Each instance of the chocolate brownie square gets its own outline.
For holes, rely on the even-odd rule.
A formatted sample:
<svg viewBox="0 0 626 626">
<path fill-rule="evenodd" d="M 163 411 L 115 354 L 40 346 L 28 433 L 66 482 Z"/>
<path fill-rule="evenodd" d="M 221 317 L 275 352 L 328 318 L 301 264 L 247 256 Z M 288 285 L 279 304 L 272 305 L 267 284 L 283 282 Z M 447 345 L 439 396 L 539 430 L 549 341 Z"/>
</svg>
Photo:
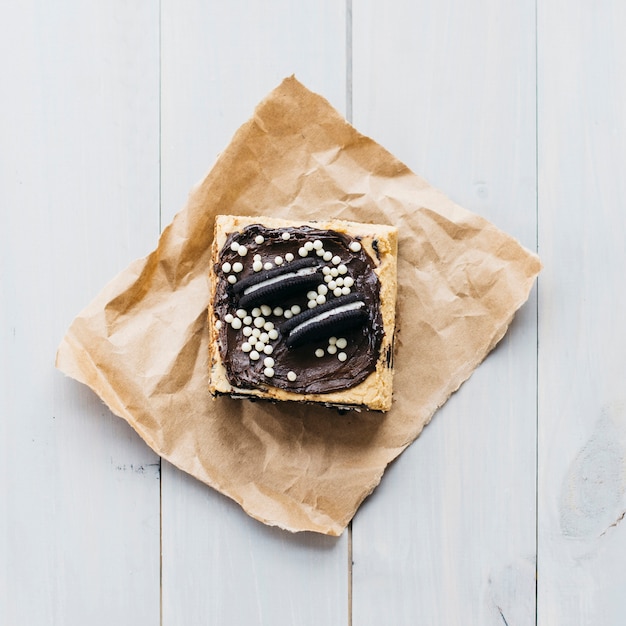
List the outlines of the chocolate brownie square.
<svg viewBox="0 0 626 626">
<path fill-rule="evenodd" d="M 211 292 L 209 308 L 210 356 L 209 388 L 212 394 L 244 398 L 315 403 L 347 409 L 389 410 L 392 402 L 393 352 L 397 282 L 397 230 L 390 226 L 341 221 L 291 221 L 266 217 L 217 216 L 212 253 Z"/>
</svg>

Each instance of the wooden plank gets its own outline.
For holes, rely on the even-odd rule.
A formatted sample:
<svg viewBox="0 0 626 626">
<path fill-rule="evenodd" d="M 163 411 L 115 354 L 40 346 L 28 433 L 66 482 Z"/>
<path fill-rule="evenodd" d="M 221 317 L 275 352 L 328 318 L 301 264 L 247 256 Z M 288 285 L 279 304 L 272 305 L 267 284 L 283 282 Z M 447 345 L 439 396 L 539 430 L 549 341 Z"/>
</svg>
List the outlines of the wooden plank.
<svg viewBox="0 0 626 626">
<path fill-rule="evenodd" d="M 152 2 L 128 3 L 118 0 L 97 4 L 65 0 L 53 3 L 40 1 L 5 5 L 0 23 L 0 72 L 3 96 L 0 100 L 0 320 L 0 459 L 0 624 L 104 624 L 159 623 L 159 461 L 122 420 L 112 416 L 90 390 L 64 377 L 53 368 L 56 347 L 73 317 L 119 269 L 151 248 L 158 233 L 158 14 Z"/>
<path fill-rule="evenodd" d="M 164 226 L 184 204 L 191 188 L 204 177 L 222 149 L 226 147 L 237 128 L 250 118 L 255 105 L 291 73 L 310 89 L 321 94 L 340 111 L 345 112 L 346 89 L 345 10 L 343 3 L 308 0 L 298 3 L 287 0 L 276 0 L 270 4 L 240 0 L 224 3 L 208 3 L 197 0 L 186 0 L 182 3 L 164 0 L 162 7 L 162 125 L 162 217 Z"/>
<path fill-rule="evenodd" d="M 190 187 L 202 178 L 240 124 L 248 120 L 257 102 L 291 73 L 310 88 L 321 93 L 342 110 L 345 102 L 345 6 L 330 0 L 295 3 L 283 0 L 267 4 L 239 1 L 224 3 L 162 0 L 162 221 L 165 226 L 185 201 Z M 308 533 L 293 535 L 249 519 L 236 504 L 164 462 L 162 481 L 163 567 L 163 624 L 169 626 L 208 622 L 217 624 L 328 625 L 347 623 L 348 551 L 347 534 L 338 539 Z"/>
<path fill-rule="evenodd" d="M 383 624 L 534 624 L 535 610 L 536 352 L 536 301 L 533 297 L 516 318 L 507 336 L 456 395 L 440 410 L 420 438 L 390 467 L 381 484 L 357 514 L 353 523 L 353 623 L 358 626 Z M 359 2 L 353 6 L 353 106 L 355 126 L 384 145 L 416 171 L 461 204 L 493 221 L 532 249 L 535 245 L 536 220 L 535 71 L 535 2 L 500 3 L 493 0 L 414 3 L 407 0 L 391 0 L 385 3 Z"/>
<path fill-rule="evenodd" d="M 619 2 L 577 3 L 549 0 L 538 5 L 538 88 L 540 249 L 546 268 L 540 280 L 539 374 L 539 426 L 538 624 L 623 624 L 626 611 L 624 560 L 626 556 L 626 399 L 623 380 L 626 369 L 626 335 L 623 330 L 626 305 L 623 272 L 626 261 L 624 242 L 626 234 L 624 167 L 626 163 L 626 84 L 624 80 L 626 45 L 623 35 L 626 25 L 626 4 Z"/>
</svg>

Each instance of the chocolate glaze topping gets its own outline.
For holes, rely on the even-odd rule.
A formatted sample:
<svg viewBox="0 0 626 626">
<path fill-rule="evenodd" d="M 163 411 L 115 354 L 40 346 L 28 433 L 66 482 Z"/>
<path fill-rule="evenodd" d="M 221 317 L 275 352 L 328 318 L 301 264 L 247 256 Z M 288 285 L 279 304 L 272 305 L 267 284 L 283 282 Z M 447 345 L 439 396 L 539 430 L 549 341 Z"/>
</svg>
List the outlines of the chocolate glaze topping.
<svg viewBox="0 0 626 626">
<path fill-rule="evenodd" d="M 375 369 L 384 332 L 379 298 L 380 286 L 373 261 L 354 238 L 342 233 L 305 226 L 288 228 L 272 229 L 257 225 L 251 225 L 227 238 L 214 269 L 218 281 L 214 306 L 215 321 L 220 321 L 218 337 L 219 350 L 231 385 L 241 388 L 264 388 L 271 386 L 298 393 L 326 393 L 348 389 L 360 383 Z M 283 315 L 276 314 L 296 306 L 303 312 L 309 311 L 307 292 L 316 289 L 310 285 L 302 291 L 285 289 L 284 301 L 273 300 L 270 304 L 273 313 L 258 315 L 260 305 L 245 308 L 238 306 L 242 291 L 238 283 L 260 282 L 266 276 L 275 279 L 277 266 L 288 272 L 290 264 L 303 258 L 300 251 L 308 242 L 316 242 L 317 249 L 307 250 L 307 258 L 315 259 L 322 268 L 342 268 L 341 278 L 351 280 L 350 293 L 357 294 L 364 303 L 367 314 L 355 326 L 340 331 L 335 338 L 343 340 L 329 349 L 329 337 L 321 336 L 303 345 L 288 349 L 285 340 L 295 315 L 282 334 L 280 329 L 288 319 Z M 257 360 L 249 345 L 251 338 L 244 334 L 256 328 L 254 321 L 260 317 L 272 325 L 277 338 L 266 341 L 267 353 L 260 352 Z M 327 304 L 338 298 L 329 289 L 325 296 Z M 320 285 L 330 285 L 323 272 L 318 271 Z M 320 253 L 318 241 L 322 243 L 326 258 Z M 259 263 L 273 265 L 259 271 Z M 231 316 L 242 321 L 228 323 Z M 237 246 L 246 246 L 243 256 Z M 268 333 L 267 328 L 259 327 L 260 333 Z M 269 358 L 270 367 L 265 361 Z"/>
</svg>

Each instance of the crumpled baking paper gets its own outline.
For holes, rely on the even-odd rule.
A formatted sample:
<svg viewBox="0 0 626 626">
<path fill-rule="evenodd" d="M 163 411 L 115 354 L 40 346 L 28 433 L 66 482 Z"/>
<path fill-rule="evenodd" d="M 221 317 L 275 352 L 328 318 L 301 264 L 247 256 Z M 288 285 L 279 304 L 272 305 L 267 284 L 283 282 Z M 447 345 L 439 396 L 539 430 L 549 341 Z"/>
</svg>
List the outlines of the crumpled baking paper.
<svg viewBox="0 0 626 626">
<path fill-rule="evenodd" d="M 249 515 L 265 523 L 293 531 L 307 530 L 339 536 L 363 501 L 378 484 L 387 465 L 412 443 L 440 405 L 464 382 L 505 333 L 517 309 L 526 301 L 541 266 L 539 258 L 492 224 L 457 205 L 412 172 L 377 143 L 353 129 L 328 102 L 290 76 L 258 105 L 251 119 L 239 129 L 206 178 L 191 194 L 187 205 L 161 235 L 156 250 L 117 275 L 73 321 L 57 352 L 57 368 L 92 388 L 116 415 L 123 417 L 158 455 L 238 502 Z M 335 218 L 396 225 L 400 231 L 394 395 L 393 409 L 385 415 L 365 412 L 340 415 L 336 410 L 286 403 L 274 404 L 210 397 L 207 386 L 209 264 L 214 217 L 218 214 L 267 215 L 291 219 Z"/>
</svg>

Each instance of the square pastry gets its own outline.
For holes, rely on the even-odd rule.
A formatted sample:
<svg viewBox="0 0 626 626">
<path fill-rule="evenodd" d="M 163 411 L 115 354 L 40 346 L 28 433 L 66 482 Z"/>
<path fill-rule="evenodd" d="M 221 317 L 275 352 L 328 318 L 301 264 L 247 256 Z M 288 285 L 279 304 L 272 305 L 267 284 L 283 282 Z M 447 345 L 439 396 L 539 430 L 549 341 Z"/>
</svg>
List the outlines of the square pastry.
<svg viewBox="0 0 626 626">
<path fill-rule="evenodd" d="M 211 288 L 209 309 L 210 359 L 209 387 L 212 394 L 243 398 L 314 403 L 346 409 L 390 410 L 392 400 L 393 360 L 397 274 L 397 229 L 389 226 L 340 221 L 291 221 L 267 217 L 224 216 L 216 217 L 212 255 Z"/>
</svg>

